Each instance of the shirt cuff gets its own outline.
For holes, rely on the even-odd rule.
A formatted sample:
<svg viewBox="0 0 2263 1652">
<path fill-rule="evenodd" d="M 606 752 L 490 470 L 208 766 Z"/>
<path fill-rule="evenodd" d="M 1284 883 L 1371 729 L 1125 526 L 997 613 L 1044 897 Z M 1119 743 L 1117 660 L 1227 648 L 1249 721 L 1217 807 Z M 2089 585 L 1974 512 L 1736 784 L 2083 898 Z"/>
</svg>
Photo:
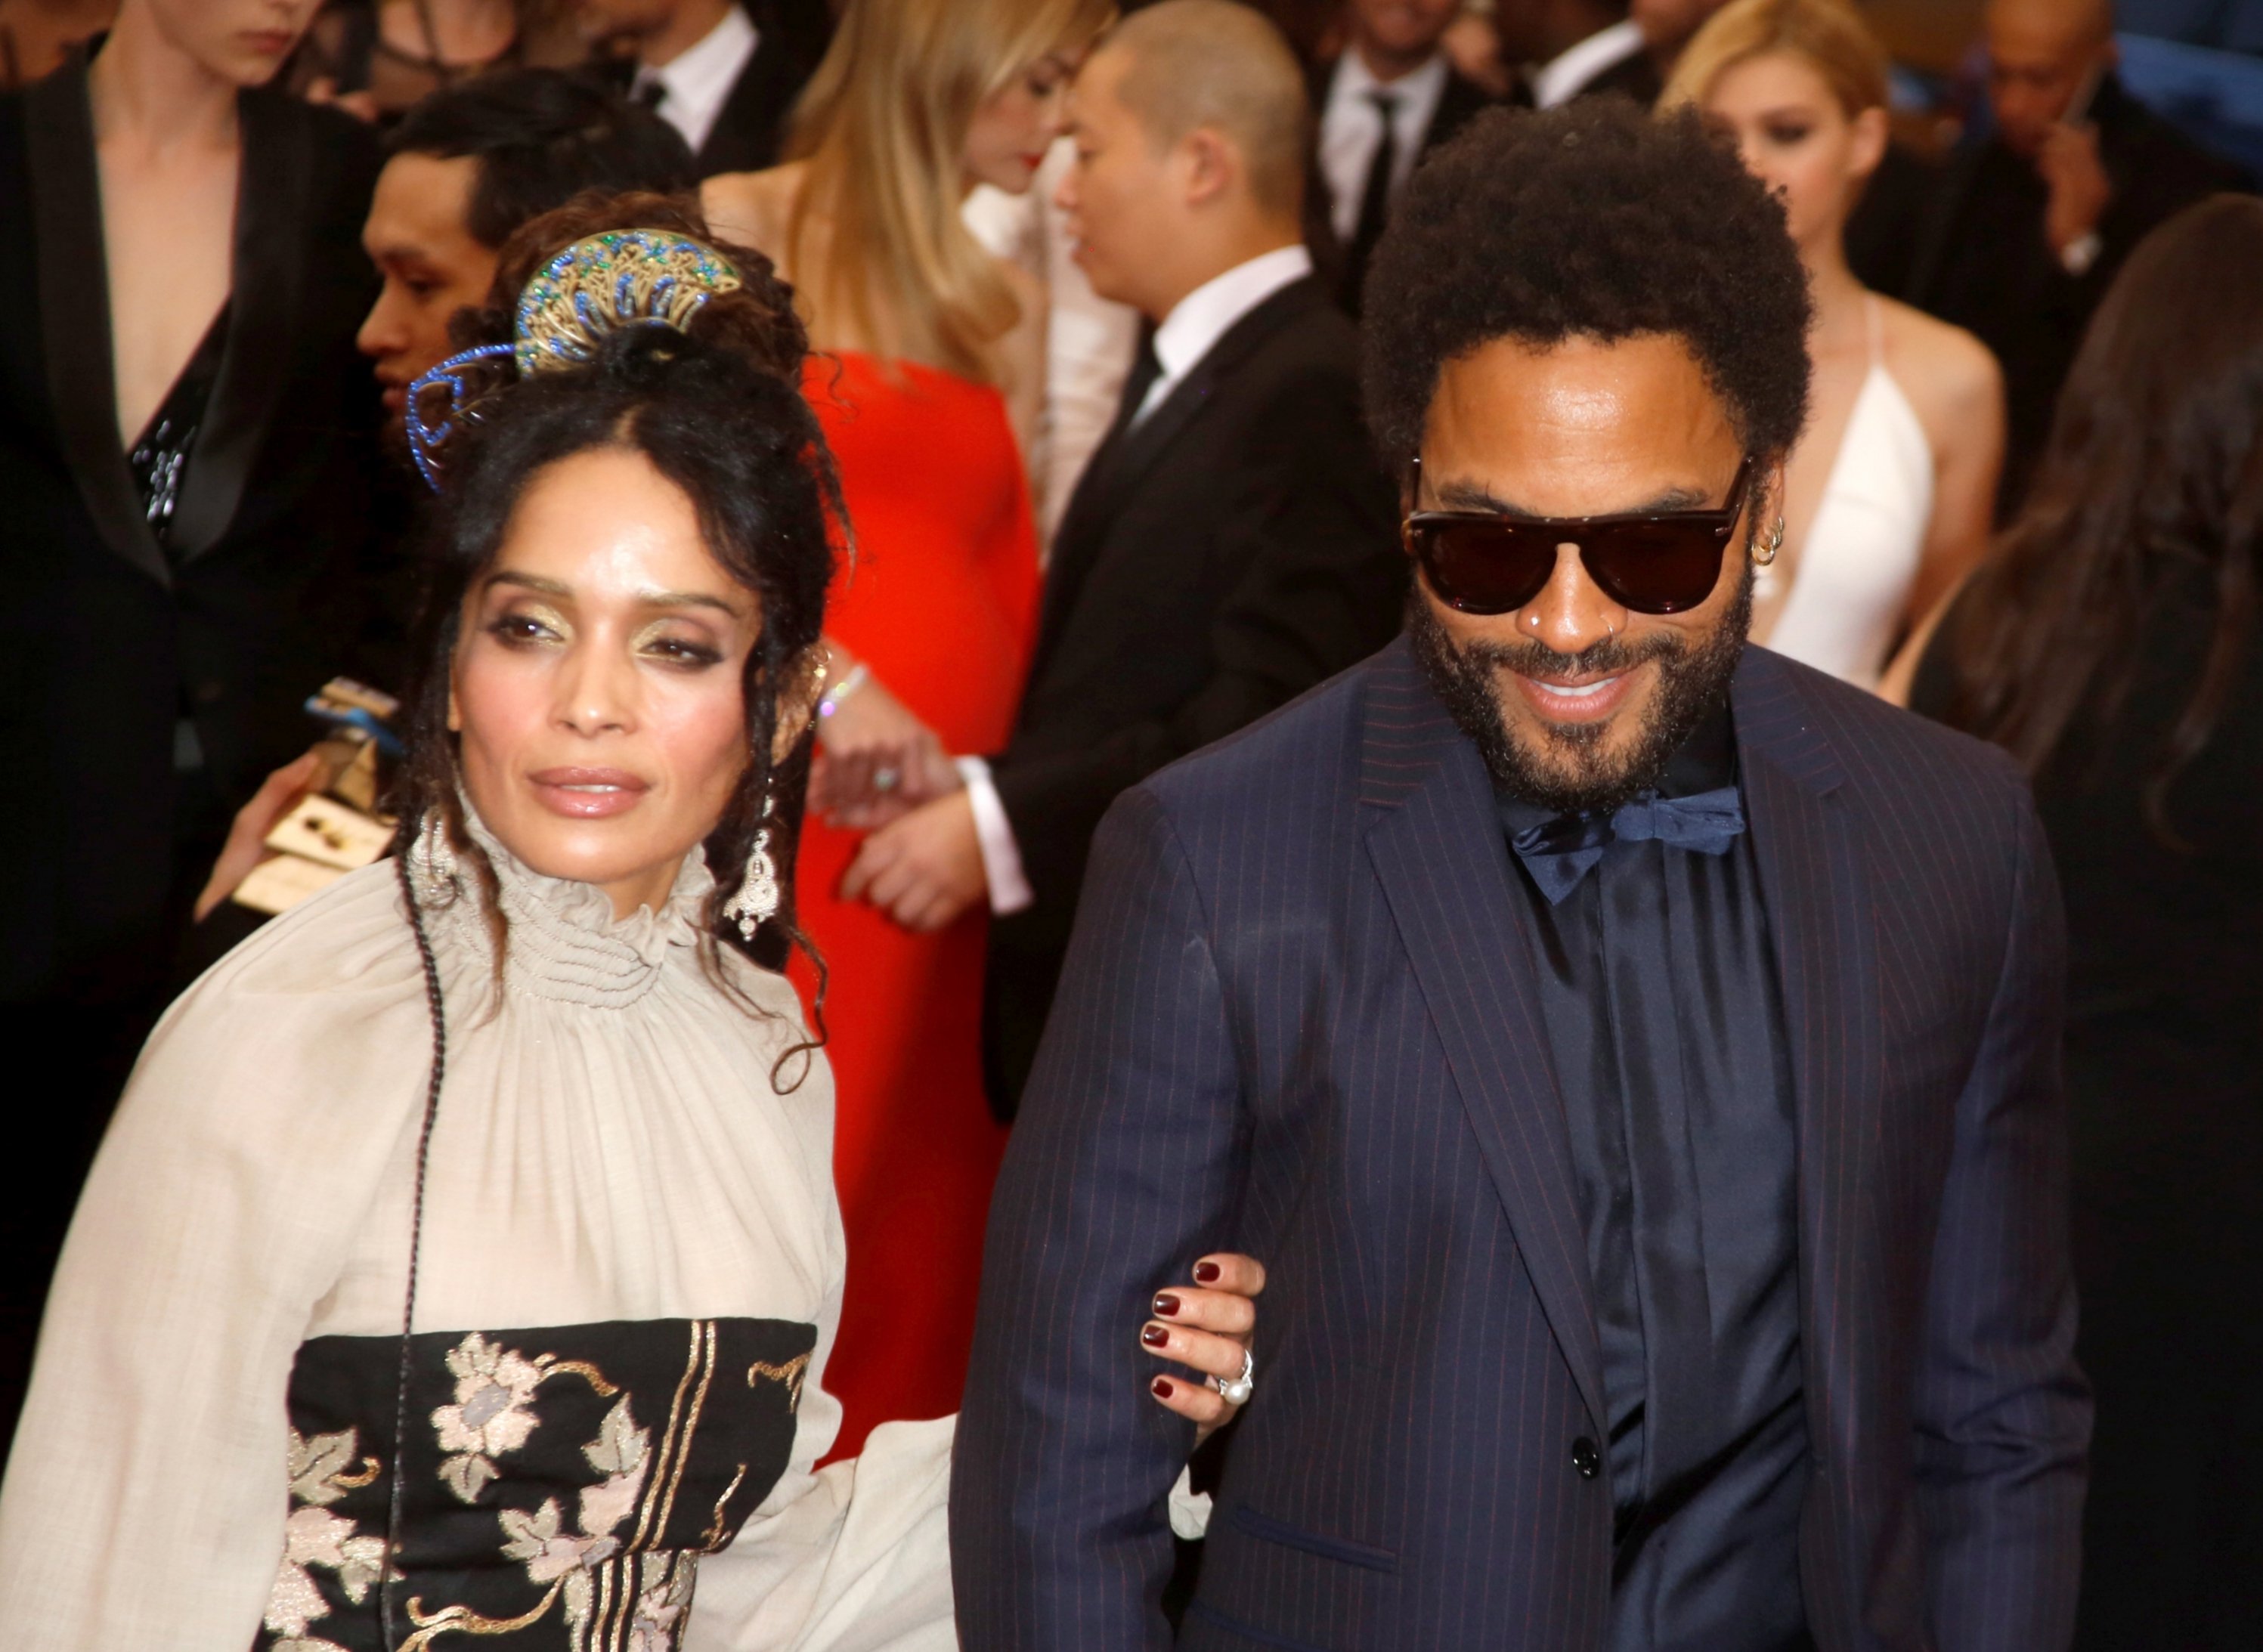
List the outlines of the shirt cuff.
<svg viewBox="0 0 2263 1652">
<path fill-rule="evenodd" d="M 1182 1540 L 1193 1541 L 1204 1540 L 1212 1513 L 1213 1499 L 1209 1493 L 1197 1493 L 1192 1490 L 1189 1469 L 1184 1468 L 1168 1493 L 1168 1505 L 1169 1523 L 1175 1534 Z"/>
<path fill-rule="evenodd" d="M 986 761 L 980 757 L 961 756 L 953 761 L 966 786 L 977 832 L 981 860 L 987 884 L 993 914 L 1004 917 L 1032 905 L 1035 896 L 1027 880 L 1011 826 Z"/>
</svg>

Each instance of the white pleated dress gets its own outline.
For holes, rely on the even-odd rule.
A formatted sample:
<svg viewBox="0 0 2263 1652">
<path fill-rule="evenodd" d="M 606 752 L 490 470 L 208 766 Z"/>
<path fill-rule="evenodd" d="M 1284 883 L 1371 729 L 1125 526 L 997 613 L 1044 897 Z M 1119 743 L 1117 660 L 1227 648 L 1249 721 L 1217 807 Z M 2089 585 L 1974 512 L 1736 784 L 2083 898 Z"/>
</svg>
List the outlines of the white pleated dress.
<svg viewBox="0 0 2263 1652">
<path fill-rule="evenodd" d="M 821 1382 L 838 1317 L 845 1253 L 831 1173 L 833 1090 L 821 1055 L 790 1093 L 773 1090 L 771 1070 L 802 1032 L 791 986 L 727 953 L 724 967 L 765 1015 L 733 1000 L 704 969 L 696 918 L 712 882 L 695 854 L 665 908 L 616 923 L 600 891 L 532 874 L 488 840 L 510 934 L 501 992 L 475 897 L 428 918 L 449 1009 L 447 1077 L 430 1144 L 393 1608 L 402 1648 L 668 1652 L 674 1648 L 937 1649 L 953 1646 L 944 1530 L 951 1421 L 881 1427 L 859 1459 L 813 1473 L 840 1420 Z M 390 862 L 351 876 L 258 933 L 186 992 L 152 1035 L 97 1164 L 63 1255 L 0 1505 L 0 1646 L 42 1652 L 376 1648 L 416 1151 L 431 1048 L 424 981 Z"/>
</svg>

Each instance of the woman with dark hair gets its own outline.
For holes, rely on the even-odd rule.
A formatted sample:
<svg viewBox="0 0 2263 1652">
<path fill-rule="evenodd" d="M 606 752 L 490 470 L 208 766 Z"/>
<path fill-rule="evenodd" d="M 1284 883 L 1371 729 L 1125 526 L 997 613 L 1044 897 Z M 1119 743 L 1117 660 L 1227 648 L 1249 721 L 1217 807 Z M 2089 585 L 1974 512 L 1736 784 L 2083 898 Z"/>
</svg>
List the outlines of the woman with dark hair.
<svg viewBox="0 0 2263 1652">
<path fill-rule="evenodd" d="M 878 1430 L 860 1458 L 814 1471 L 841 1419 L 821 1381 L 839 1317 L 845 1259 L 831 1171 L 832 1079 L 766 937 L 795 938 L 793 864 L 774 826 L 809 737 L 841 496 L 820 427 L 798 390 L 805 343 L 786 292 L 761 259 L 585 206 L 536 220 L 503 255 L 527 280 L 505 342 L 454 359 L 411 431 L 442 492 L 410 711 L 398 855 L 343 879 L 247 941 L 176 1004 L 148 1044 L 72 1229 L 0 1509 L 0 1644 L 72 1652 L 134 1647 L 416 1652 L 453 1634 L 516 1648 L 951 1647 L 944 1548 L 950 1421 Z M 1182 1287 L 1166 1353 L 1225 1379 L 1243 1370 L 1241 1344 L 1189 1327 L 1246 1328 L 1247 1302 Z M 1225 1397 L 1176 1379 L 1171 1409 L 1215 1421 Z M 1257 1281 L 1235 1258 L 1217 1259 L 1246 1295 Z"/>
<path fill-rule="evenodd" d="M 1942 619 L 1918 668 L 1912 706 L 2004 746 L 2032 777 L 2066 898 L 2071 943 L 2066 1070 L 2072 1107 L 2076 1263 L 2082 1304 L 2079 1356 L 2098 1392 L 2079 1646 L 2254 1649 L 2263 1634 L 2263 1318 L 2256 1310 L 2263 1254 L 2263 644 L 2256 631 L 2263 523 L 2263 202 L 2223 196 L 2187 210 L 2142 242 L 2102 301 L 2070 376 L 2028 506 Z"/>
</svg>

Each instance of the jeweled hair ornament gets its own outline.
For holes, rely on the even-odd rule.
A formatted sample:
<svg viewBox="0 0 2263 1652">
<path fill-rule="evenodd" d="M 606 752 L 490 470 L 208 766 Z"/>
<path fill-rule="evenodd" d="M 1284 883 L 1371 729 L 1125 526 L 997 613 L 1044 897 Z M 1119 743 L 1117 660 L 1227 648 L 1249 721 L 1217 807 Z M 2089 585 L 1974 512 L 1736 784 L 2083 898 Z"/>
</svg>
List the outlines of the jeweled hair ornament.
<svg viewBox="0 0 2263 1652">
<path fill-rule="evenodd" d="M 516 312 L 513 343 L 482 345 L 452 356 L 410 384 L 405 400 L 404 423 L 414 462 L 430 487 L 440 490 L 435 452 L 452 433 L 474 397 L 471 372 L 481 362 L 509 355 L 519 377 L 593 361 L 607 335 L 629 325 L 659 324 L 683 331 L 712 297 L 740 288 L 742 279 L 730 262 L 705 243 L 673 232 L 631 228 L 590 235 L 557 253 L 523 287 Z M 445 388 L 447 410 L 436 422 L 428 422 L 423 410 L 430 393 Z"/>
</svg>

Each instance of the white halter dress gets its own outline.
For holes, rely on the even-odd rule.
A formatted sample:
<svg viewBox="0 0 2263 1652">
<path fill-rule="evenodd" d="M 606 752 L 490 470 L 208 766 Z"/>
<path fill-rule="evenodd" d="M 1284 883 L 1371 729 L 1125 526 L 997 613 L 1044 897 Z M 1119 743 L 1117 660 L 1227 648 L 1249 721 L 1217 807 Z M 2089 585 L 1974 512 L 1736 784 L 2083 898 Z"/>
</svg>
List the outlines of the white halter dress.
<svg viewBox="0 0 2263 1652">
<path fill-rule="evenodd" d="M 1820 503 L 1791 570 L 1793 582 L 1767 641 L 1769 648 L 1864 688 L 1876 689 L 1898 632 L 1921 559 L 1934 504 L 1934 465 L 1930 442 L 1904 393 L 1884 364 L 1883 311 L 1874 296 L 1866 301 L 1869 336 L 1869 367 L 1844 431 Z M 1756 595 L 1765 601 L 1775 570 L 1761 569 Z"/>
</svg>

